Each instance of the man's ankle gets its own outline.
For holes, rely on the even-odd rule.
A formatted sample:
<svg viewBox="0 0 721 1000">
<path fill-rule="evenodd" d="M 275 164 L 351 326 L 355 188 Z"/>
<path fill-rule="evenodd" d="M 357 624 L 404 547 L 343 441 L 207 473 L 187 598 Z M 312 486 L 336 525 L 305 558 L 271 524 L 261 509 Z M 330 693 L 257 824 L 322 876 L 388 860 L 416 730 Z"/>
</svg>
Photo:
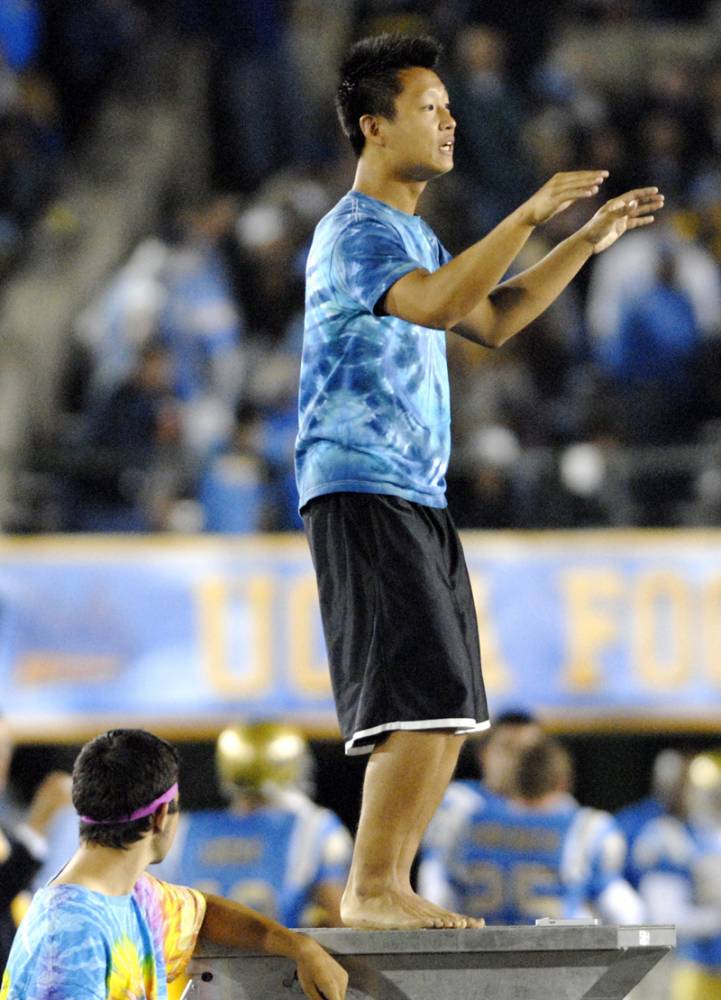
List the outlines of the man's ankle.
<svg viewBox="0 0 721 1000">
<path fill-rule="evenodd" d="M 396 892 L 400 891 L 394 879 L 386 876 L 373 875 L 349 880 L 343 894 L 344 898 L 354 898 L 360 901 L 377 897 L 389 892 Z"/>
</svg>

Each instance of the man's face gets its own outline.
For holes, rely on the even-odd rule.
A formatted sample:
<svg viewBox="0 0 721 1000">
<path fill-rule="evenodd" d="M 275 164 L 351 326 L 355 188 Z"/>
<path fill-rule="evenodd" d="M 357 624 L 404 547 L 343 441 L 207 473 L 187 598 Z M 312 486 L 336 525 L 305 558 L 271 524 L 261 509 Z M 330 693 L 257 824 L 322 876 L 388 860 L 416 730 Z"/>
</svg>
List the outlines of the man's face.
<svg viewBox="0 0 721 1000">
<path fill-rule="evenodd" d="M 396 176 L 405 181 L 426 181 L 452 170 L 454 139 L 456 123 L 450 112 L 448 94 L 444 85 L 435 72 L 418 66 L 399 72 L 403 90 L 395 99 L 395 118 L 391 121 L 381 117 L 377 119 L 385 150 L 393 160 Z"/>
</svg>

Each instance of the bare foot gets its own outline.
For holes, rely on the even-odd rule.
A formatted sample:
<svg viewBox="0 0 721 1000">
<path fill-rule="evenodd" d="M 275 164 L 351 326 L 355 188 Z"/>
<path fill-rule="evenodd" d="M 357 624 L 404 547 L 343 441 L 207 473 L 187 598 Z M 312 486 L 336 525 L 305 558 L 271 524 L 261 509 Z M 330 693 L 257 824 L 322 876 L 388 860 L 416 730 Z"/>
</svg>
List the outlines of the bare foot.
<svg viewBox="0 0 721 1000">
<path fill-rule="evenodd" d="M 357 929 L 376 930 L 441 928 L 447 925 L 439 916 L 430 913 L 416 903 L 412 896 L 407 896 L 395 890 L 386 890 L 375 895 L 365 895 L 361 896 L 346 889 L 341 900 L 340 912 L 344 926 Z"/>
<path fill-rule="evenodd" d="M 411 892 L 404 893 L 397 890 L 385 890 L 375 895 L 362 895 L 346 889 L 341 902 L 341 917 L 345 926 L 358 929 L 458 929 L 484 926 L 484 921 L 453 913 Z"/>
<path fill-rule="evenodd" d="M 463 929 L 466 928 L 480 928 L 485 926 L 485 921 L 481 918 L 474 918 L 450 911 L 422 897 L 411 890 L 410 891 L 416 904 L 420 906 L 422 911 L 435 916 L 443 922 L 441 926 L 446 927 Z"/>
</svg>

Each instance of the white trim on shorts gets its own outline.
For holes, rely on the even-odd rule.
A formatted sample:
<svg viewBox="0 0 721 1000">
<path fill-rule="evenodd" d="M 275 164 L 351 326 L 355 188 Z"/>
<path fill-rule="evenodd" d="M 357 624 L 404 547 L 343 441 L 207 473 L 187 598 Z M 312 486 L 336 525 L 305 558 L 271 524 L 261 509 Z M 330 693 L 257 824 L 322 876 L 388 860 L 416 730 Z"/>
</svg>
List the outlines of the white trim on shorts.
<svg viewBox="0 0 721 1000">
<path fill-rule="evenodd" d="M 470 718 L 461 718 L 459 719 L 446 719 L 411 721 L 399 721 L 380 725 L 356 732 L 344 745 L 345 755 L 361 755 L 371 753 L 375 747 L 375 743 L 368 743 L 361 746 L 355 746 L 356 741 L 371 736 L 390 731 L 399 730 L 452 729 L 455 735 L 464 735 L 483 731 L 491 727 L 490 719 L 480 723 Z"/>
</svg>

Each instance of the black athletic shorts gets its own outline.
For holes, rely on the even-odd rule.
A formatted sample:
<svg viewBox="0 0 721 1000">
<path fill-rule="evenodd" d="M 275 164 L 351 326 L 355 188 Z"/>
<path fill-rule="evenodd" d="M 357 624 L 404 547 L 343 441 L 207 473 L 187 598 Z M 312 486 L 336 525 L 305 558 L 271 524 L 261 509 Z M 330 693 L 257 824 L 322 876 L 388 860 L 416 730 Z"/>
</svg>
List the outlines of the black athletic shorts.
<svg viewBox="0 0 721 1000">
<path fill-rule="evenodd" d="M 395 496 L 358 493 L 334 493 L 314 498 L 303 507 L 302 514 L 315 568 L 335 703 L 347 754 L 369 753 L 382 736 L 393 730 L 448 729 L 457 733 L 475 732 L 490 726 L 481 668 L 476 613 L 461 544 L 449 511 L 420 505 Z"/>
</svg>

